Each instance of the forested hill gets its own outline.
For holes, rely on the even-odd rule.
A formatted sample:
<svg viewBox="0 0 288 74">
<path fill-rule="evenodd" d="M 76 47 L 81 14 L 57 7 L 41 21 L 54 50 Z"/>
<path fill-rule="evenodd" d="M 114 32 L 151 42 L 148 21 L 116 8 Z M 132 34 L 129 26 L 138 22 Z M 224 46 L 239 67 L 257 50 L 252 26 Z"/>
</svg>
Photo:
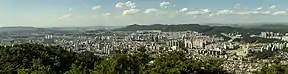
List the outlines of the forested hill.
<svg viewBox="0 0 288 74">
<path fill-rule="evenodd" d="M 159 54 L 159 56 L 155 57 L 150 57 L 145 48 L 139 47 L 138 51 L 134 52 L 121 52 L 123 51 L 114 52 L 108 56 L 104 57 L 100 57 L 91 52 L 85 51 L 87 52 L 78 53 L 64 50 L 61 46 L 46 46 L 35 44 L 18 44 L 20 45 L 6 46 L 0 46 L 0 74 L 187 74 L 191 73 L 196 74 L 226 74 L 231 72 L 224 71 L 221 66 L 224 62 L 220 59 L 195 60 L 192 58 L 188 58 L 184 55 L 188 53 L 181 51 L 171 51 Z"/>
<path fill-rule="evenodd" d="M 218 33 L 228 33 L 232 32 L 247 33 L 259 33 L 264 31 L 277 32 L 288 32 L 288 28 L 286 29 L 280 28 L 282 29 L 274 28 L 269 28 L 269 29 L 253 27 L 253 28 L 236 27 L 224 26 L 210 26 L 206 25 L 192 24 L 185 24 L 169 25 L 158 24 L 150 25 L 141 25 L 133 24 L 135 25 L 130 25 L 123 28 L 114 29 L 114 30 L 119 31 L 129 31 L 146 30 L 160 30 L 168 32 L 171 31 L 187 31 L 187 30 L 200 32 L 205 33 L 209 33 L 213 34 Z M 265 25 L 261 26 L 258 27 L 265 27 Z"/>
</svg>

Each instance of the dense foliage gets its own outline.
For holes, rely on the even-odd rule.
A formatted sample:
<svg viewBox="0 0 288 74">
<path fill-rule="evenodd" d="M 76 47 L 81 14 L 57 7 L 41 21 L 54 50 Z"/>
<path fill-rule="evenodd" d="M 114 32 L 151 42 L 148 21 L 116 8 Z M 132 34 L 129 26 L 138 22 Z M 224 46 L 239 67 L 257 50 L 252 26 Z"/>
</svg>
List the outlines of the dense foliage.
<svg viewBox="0 0 288 74">
<path fill-rule="evenodd" d="M 63 73 L 70 70 L 70 66 L 74 65 L 83 67 L 88 68 L 94 68 L 94 62 L 96 62 L 101 59 L 92 53 L 88 52 L 80 53 L 82 54 L 67 51 L 62 48 L 63 47 L 57 46 L 46 46 L 35 44 L 21 44 L 19 45 L 10 46 L 4 47 L 0 47 L 0 64 L 1 64 L 0 68 L 0 72 L 3 73 L 14 73 L 21 72 L 28 73 L 32 73 L 36 72 L 36 74 L 38 74 L 38 70 L 41 74 L 42 72 L 47 73 Z"/>
<path fill-rule="evenodd" d="M 279 39 L 271 39 L 267 38 L 255 37 L 250 37 L 250 35 L 248 34 L 242 34 L 242 38 L 238 39 L 240 38 L 234 40 L 234 41 L 246 43 L 283 43 L 286 42 Z"/>
<path fill-rule="evenodd" d="M 275 59 L 277 60 L 274 60 L 268 63 L 264 63 L 264 65 L 261 70 L 255 72 L 255 74 L 288 74 L 288 64 L 285 64 L 281 63 L 279 59 Z"/>
<path fill-rule="evenodd" d="M 135 52 L 131 53 L 120 52 L 106 57 L 99 57 L 90 52 L 85 52 L 79 53 L 67 51 L 62 48 L 63 47 L 57 46 L 46 46 L 35 44 L 18 44 L 20 45 L 8 46 L 0 46 L 0 73 L 3 74 L 11 73 L 14 74 L 70 74 L 181 74 L 185 73 L 202 74 L 210 73 L 223 74 L 228 72 L 222 70 L 221 65 L 223 61 L 215 59 L 205 60 L 194 60 L 184 55 L 186 52 L 176 51 L 170 51 L 153 57 L 147 54 L 145 48 L 139 48 L 139 50 Z"/>
<path fill-rule="evenodd" d="M 268 50 L 263 50 L 262 52 L 254 51 L 250 51 L 252 52 L 247 55 L 255 58 L 253 59 L 273 59 L 277 54 L 281 54 L 279 52 L 279 50 L 272 51 Z"/>
</svg>

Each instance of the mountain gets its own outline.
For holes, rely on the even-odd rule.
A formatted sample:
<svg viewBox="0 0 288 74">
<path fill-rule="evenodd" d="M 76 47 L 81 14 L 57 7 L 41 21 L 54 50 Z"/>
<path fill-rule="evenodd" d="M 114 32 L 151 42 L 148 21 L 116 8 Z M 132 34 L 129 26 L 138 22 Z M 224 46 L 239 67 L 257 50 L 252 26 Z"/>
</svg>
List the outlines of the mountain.
<svg viewBox="0 0 288 74">
<path fill-rule="evenodd" d="M 9 32 L 22 31 L 36 31 L 42 29 L 40 28 L 28 27 L 20 26 L 17 26 L 13 27 L 0 27 L 0 32 Z"/>
<path fill-rule="evenodd" d="M 116 31 L 129 31 L 146 30 L 160 30 L 168 32 L 171 31 L 187 31 L 187 30 L 200 32 L 208 34 L 212 34 L 227 33 L 235 32 L 247 34 L 245 33 L 258 33 L 267 31 L 274 32 L 288 32 L 288 27 L 284 27 L 280 25 L 279 26 L 271 25 L 264 25 L 261 27 L 254 27 L 252 26 L 248 28 L 248 26 L 244 27 L 240 27 L 224 26 L 211 26 L 207 25 L 193 24 L 186 24 L 168 25 L 159 24 L 149 25 L 141 25 L 133 24 L 135 25 L 130 25 L 123 28 L 113 29 Z M 266 27 L 269 26 L 271 27 Z"/>
<path fill-rule="evenodd" d="M 101 30 L 110 29 L 119 28 L 123 26 L 88 26 L 86 27 L 53 27 L 50 29 L 54 29 L 65 30 Z"/>
<path fill-rule="evenodd" d="M 288 25 L 287 24 L 261 24 L 261 25 L 246 25 L 246 26 L 237 26 L 237 27 L 242 27 L 242 28 L 259 28 L 259 29 L 288 29 Z M 236 26 L 235 27 L 236 27 Z"/>
<path fill-rule="evenodd" d="M 19 26 L 15 26 L 13 27 L 0 27 L 0 33 L 9 33 L 7 32 L 11 33 L 20 34 L 35 33 L 40 33 L 44 32 L 49 33 L 58 33 L 69 32 L 64 30 L 59 29 L 45 28 L 39 28 L 33 27 Z"/>
<path fill-rule="evenodd" d="M 130 25 L 126 27 L 122 28 L 115 29 L 113 30 L 124 31 L 130 31 L 145 30 L 155 30 L 170 31 L 179 31 L 190 30 L 199 31 L 203 31 L 210 28 L 210 26 L 195 24 L 188 24 L 172 25 L 165 25 L 161 24 L 147 25 L 141 25 L 133 24 L 135 25 Z"/>
</svg>

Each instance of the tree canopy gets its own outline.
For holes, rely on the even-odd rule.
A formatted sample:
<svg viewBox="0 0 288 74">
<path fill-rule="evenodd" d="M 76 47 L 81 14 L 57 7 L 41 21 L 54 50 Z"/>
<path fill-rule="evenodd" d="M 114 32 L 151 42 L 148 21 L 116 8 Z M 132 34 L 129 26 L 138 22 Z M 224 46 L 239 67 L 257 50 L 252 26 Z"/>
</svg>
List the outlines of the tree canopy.
<svg viewBox="0 0 288 74">
<path fill-rule="evenodd" d="M 132 53 L 128 52 L 115 53 L 111 55 L 103 57 L 97 56 L 90 52 L 85 52 L 79 53 L 67 51 L 62 48 L 63 47 L 57 46 L 45 46 L 37 44 L 18 44 L 20 45 L 6 46 L 0 46 L 0 73 L 23 74 L 152 74 L 157 73 L 164 74 L 177 74 L 190 73 L 197 74 L 210 73 L 223 74 L 228 73 L 221 68 L 222 61 L 218 59 L 202 60 L 195 60 L 186 56 L 186 52 L 178 51 L 171 51 L 163 53 L 155 57 L 153 57 L 146 53 L 147 52 L 145 48 L 139 48 L 138 51 Z"/>
</svg>

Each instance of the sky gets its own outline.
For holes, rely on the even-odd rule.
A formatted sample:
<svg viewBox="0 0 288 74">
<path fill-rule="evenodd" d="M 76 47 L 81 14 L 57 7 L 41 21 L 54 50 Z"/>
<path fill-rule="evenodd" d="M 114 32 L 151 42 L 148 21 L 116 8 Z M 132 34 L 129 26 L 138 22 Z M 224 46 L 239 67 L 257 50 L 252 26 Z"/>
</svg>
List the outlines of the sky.
<svg viewBox="0 0 288 74">
<path fill-rule="evenodd" d="M 56 27 L 79 26 L 122 26 L 134 24 L 176 24 L 199 23 L 197 24 L 206 23 L 225 23 L 223 24 L 231 23 L 235 24 L 240 23 L 255 23 L 276 22 L 287 23 L 288 17 L 288 0 L 0 0 L 0 26 L 23 26 L 46 27 Z"/>
</svg>

